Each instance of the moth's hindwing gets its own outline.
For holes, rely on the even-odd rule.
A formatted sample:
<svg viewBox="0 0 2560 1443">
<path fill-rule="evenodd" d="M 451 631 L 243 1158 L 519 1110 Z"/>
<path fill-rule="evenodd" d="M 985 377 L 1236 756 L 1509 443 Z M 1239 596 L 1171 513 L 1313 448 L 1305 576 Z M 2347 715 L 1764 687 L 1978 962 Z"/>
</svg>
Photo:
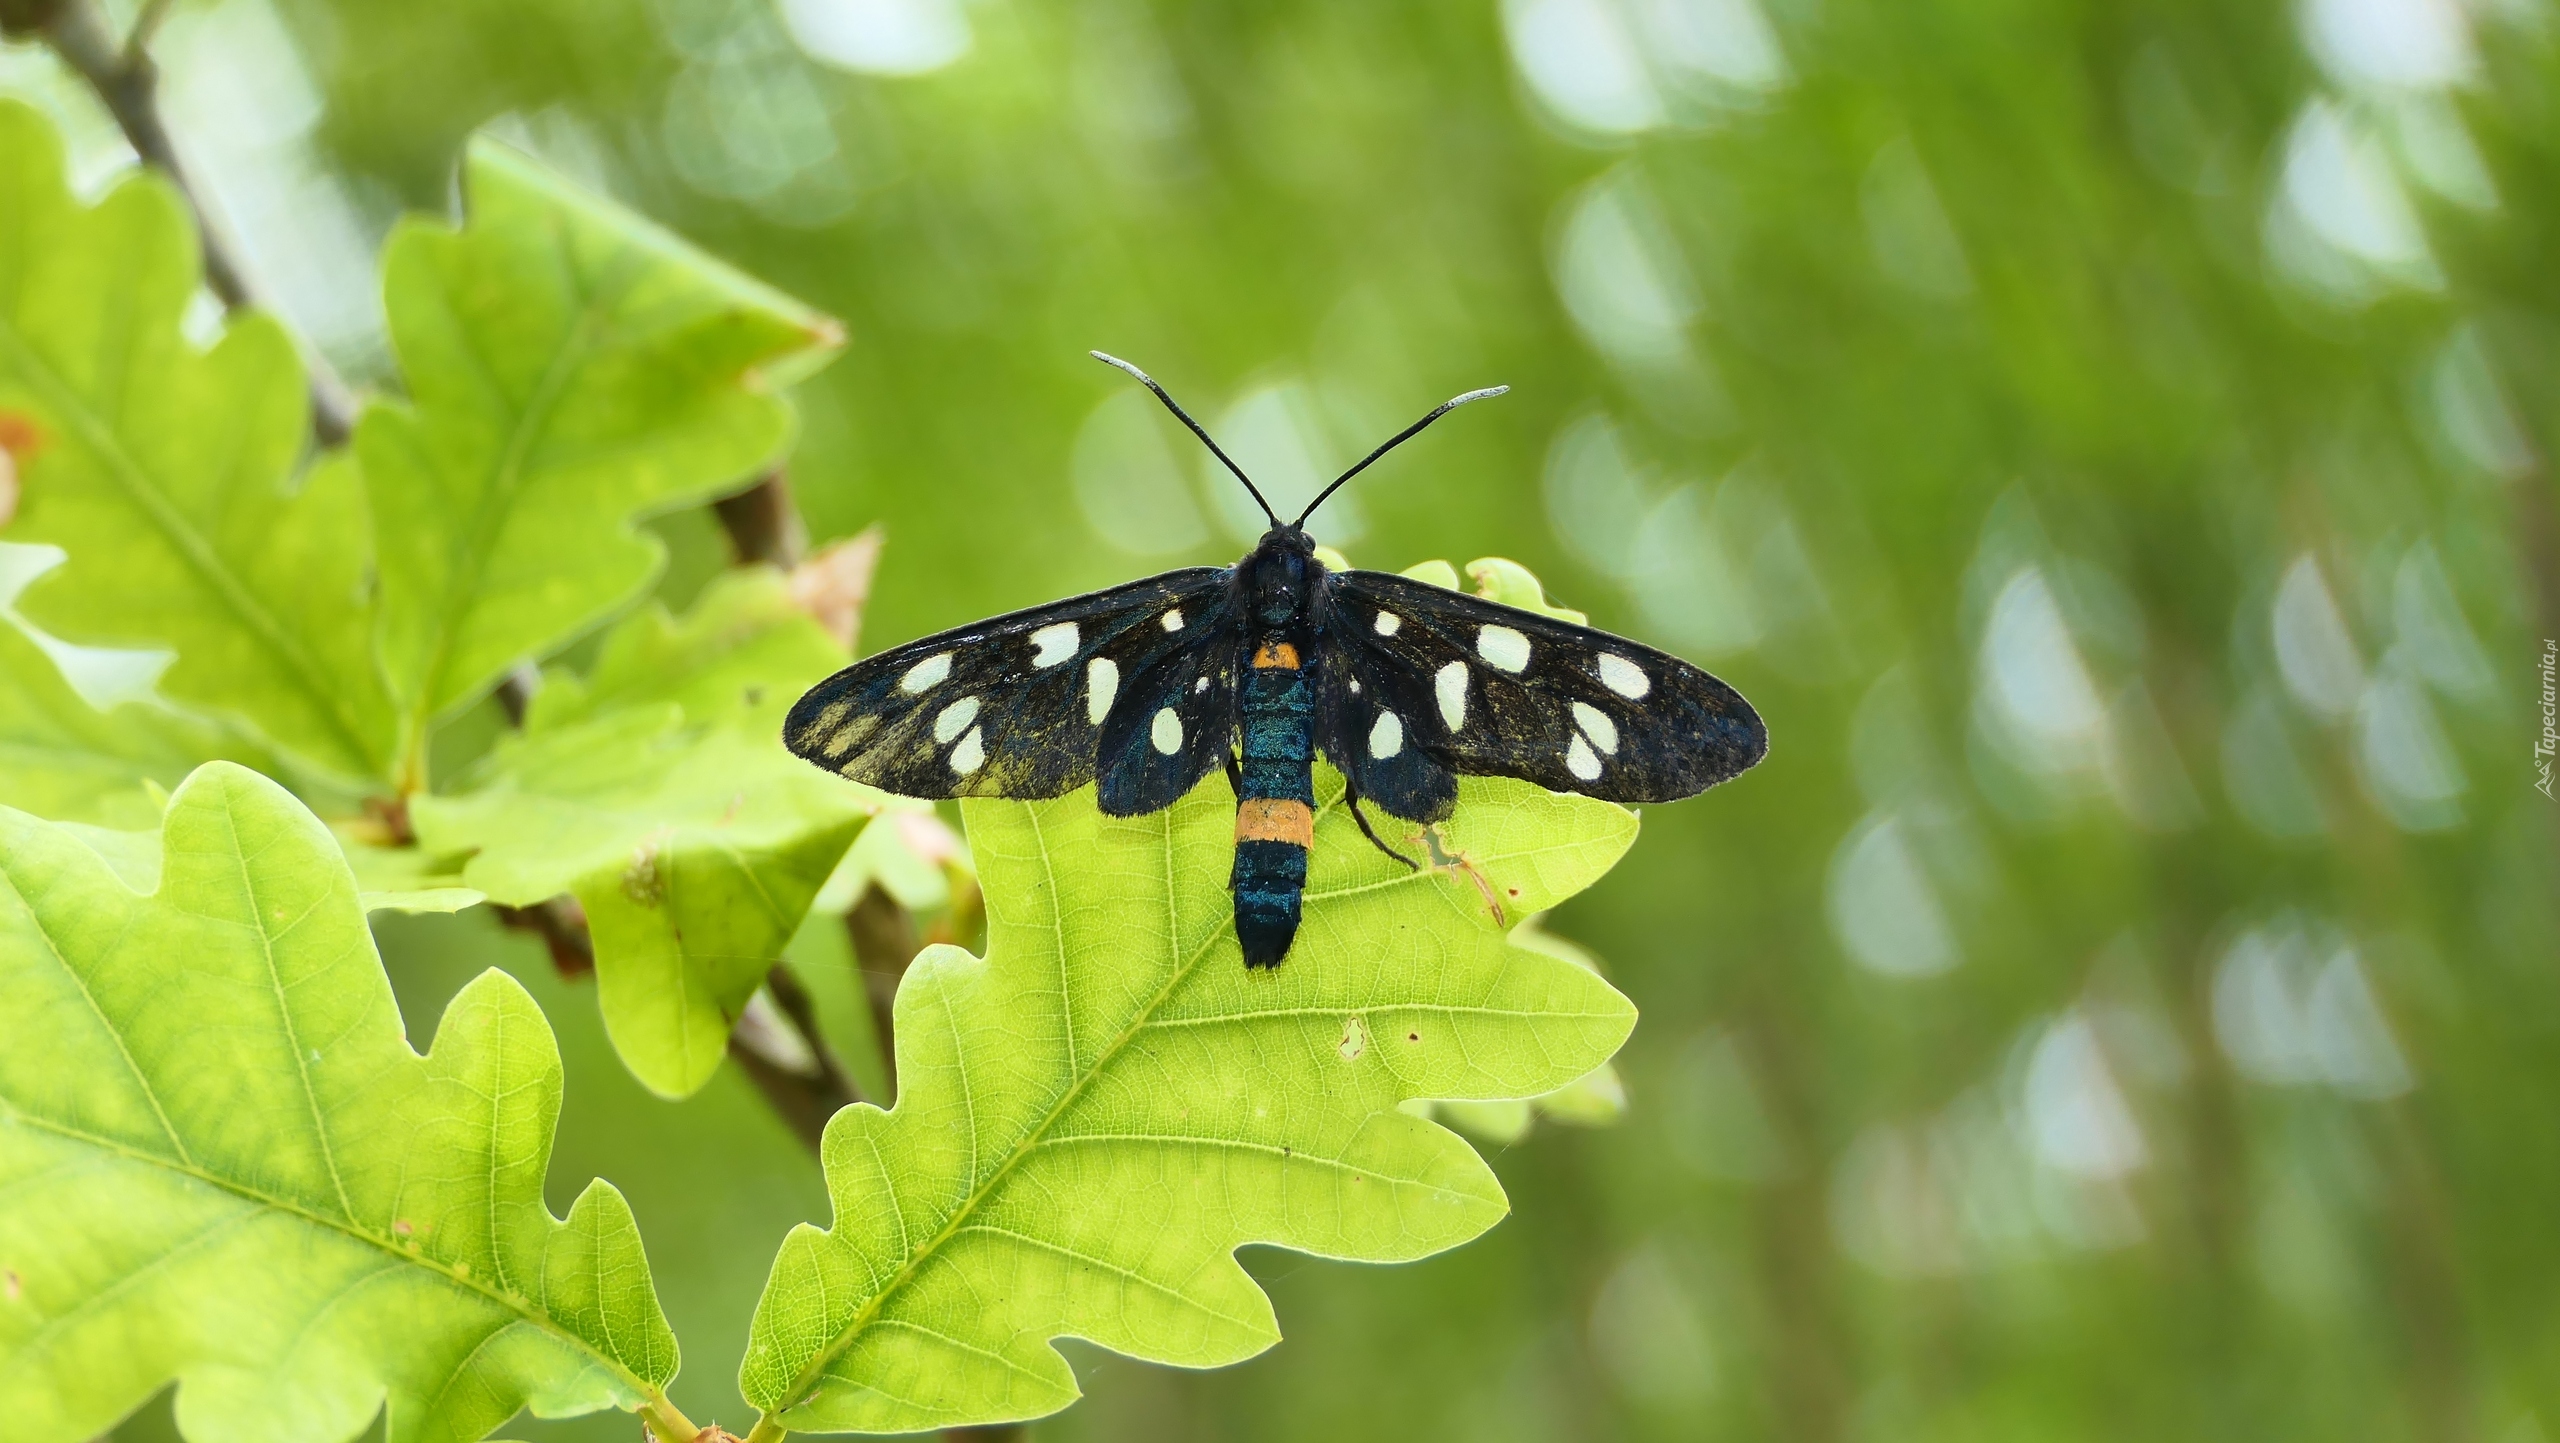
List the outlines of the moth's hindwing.
<svg viewBox="0 0 2560 1443">
<path fill-rule="evenodd" d="M 1437 754 L 1429 724 L 1432 703 L 1430 676 L 1391 658 L 1373 657 L 1329 635 L 1320 665 L 1315 725 L 1317 746 L 1342 770 L 1359 796 L 1402 818 L 1427 823 L 1445 819 L 1454 809 L 1457 777 Z"/>
<path fill-rule="evenodd" d="M 1223 617 L 1227 569 L 1203 567 L 1180 570 L 940 633 L 866 658 L 816 685 L 793 706 L 783 733 L 791 751 L 820 766 L 894 794 L 923 798 L 975 796 L 1035 799 L 1059 796 L 1095 779 L 1097 754 L 1136 683 L 1201 632 L 1195 624 Z"/>
<path fill-rule="evenodd" d="M 1447 811 L 1438 782 L 1405 754 L 1418 751 L 1450 773 L 1515 777 L 1549 788 L 1630 804 L 1687 797 L 1750 768 L 1766 754 L 1766 730 L 1753 708 L 1732 688 L 1694 665 L 1633 641 L 1392 574 L 1348 570 L 1329 575 L 1325 623 L 1331 660 L 1342 680 L 1328 685 L 1330 753 L 1383 808 L 1414 820 L 1434 820 Z"/>
<path fill-rule="evenodd" d="M 1124 682 L 1120 697 L 1100 728 L 1098 805 L 1104 813 L 1117 816 L 1143 815 L 1173 804 L 1233 753 L 1237 717 L 1236 680 L 1240 642 L 1235 620 L 1222 602 L 1185 612 L 1185 626 Z"/>
</svg>

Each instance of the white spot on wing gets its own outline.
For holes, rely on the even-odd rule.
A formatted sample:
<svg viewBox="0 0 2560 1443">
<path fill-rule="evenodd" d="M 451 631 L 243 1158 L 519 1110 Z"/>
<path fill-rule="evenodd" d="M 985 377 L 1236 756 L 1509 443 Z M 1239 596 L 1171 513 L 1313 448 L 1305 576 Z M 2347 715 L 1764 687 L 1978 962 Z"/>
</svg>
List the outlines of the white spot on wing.
<svg viewBox="0 0 2560 1443">
<path fill-rule="evenodd" d="M 1498 625 L 1487 625 L 1480 628 L 1477 645 L 1478 654 L 1489 664 L 1506 672 L 1517 674 L 1524 670 L 1530 658 L 1531 648 L 1528 638 L 1518 630 Z"/>
<path fill-rule="evenodd" d="M 1467 666 L 1464 662 L 1454 661 L 1445 665 L 1436 673 L 1434 684 L 1439 710 L 1449 731 L 1455 733 L 1462 727 L 1465 720 L 1469 679 Z"/>
<path fill-rule="evenodd" d="M 901 678 L 899 684 L 901 690 L 909 694 L 918 694 L 939 683 L 947 677 L 951 669 L 952 653 L 942 652 L 929 657 L 910 668 Z"/>
<path fill-rule="evenodd" d="M 980 708 L 980 700 L 973 696 L 963 698 L 945 707 L 936 717 L 933 730 L 937 744 L 948 743 L 973 722 Z"/>
<path fill-rule="evenodd" d="M 1374 626 L 1375 633 L 1382 637 L 1390 637 L 1396 634 L 1401 624 L 1401 618 L 1394 614 L 1382 611 L 1375 615 Z"/>
<path fill-rule="evenodd" d="M 1087 711 L 1089 723 L 1099 726 L 1108 714 L 1117 689 L 1118 675 L 1116 664 L 1108 658 L 1097 657 L 1088 662 Z"/>
<path fill-rule="evenodd" d="M 972 773 L 982 765 L 985 759 L 980 729 L 972 726 L 950 753 L 949 763 L 955 774 L 966 775 Z"/>
<path fill-rule="evenodd" d="M 1167 756 L 1175 755 L 1180 749 L 1183 741 L 1183 728 L 1181 720 L 1173 708 L 1165 707 L 1156 712 L 1151 725 L 1151 740 L 1156 750 Z"/>
<path fill-rule="evenodd" d="M 1649 693 L 1651 686 L 1650 678 L 1635 664 L 1615 654 L 1601 653 L 1597 663 L 1599 677 L 1610 690 L 1631 700 L 1640 700 Z"/>
<path fill-rule="evenodd" d="M 1210 678 L 1204 675 L 1195 680 L 1195 694 L 1205 692 L 1210 684 Z"/>
<path fill-rule="evenodd" d="M 1566 755 L 1567 769 L 1573 776 L 1587 782 L 1595 779 L 1600 775 L 1601 763 L 1587 742 L 1577 734 L 1572 741 Z"/>
<path fill-rule="evenodd" d="M 1581 701 L 1576 701 L 1571 704 L 1572 713 L 1580 729 L 1602 753 L 1614 755 L 1618 745 L 1619 735 L 1614 721 L 1599 709 Z"/>
<path fill-rule="evenodd" d="M 1361 686 L 1357 678 L 1349 678 L 1348 687 L 1350 694 L 1355 695 L 1361 694 Z"/>
<path fill-rule="evenodd" d="M 1161 619 L 1162 628 L 1169 633 L 1179 632 L 1185 624 L 1183 615 L 1178 607 L 1167 611 Z"/>
<path fill-rule="evenodd" d="M 1033 664 L 1035 668 L 1045 668 L 1062 663 L 1072 656 L 1080 643 L 1080 632 L 1076 623 L 1069 621 L 1045 626 L 1031 633 L 1030 639 L 1035 649 Z"/>
<path fill-rule="evenodd" d="M 1384 760 L 1396 756 L 1403 748 L 1404 732 L 1401 720 L 1395 713 L 1382 711 L 1376 719 L 1368 739 L 1369 752 L 1374 759 Z"/>
</svg>

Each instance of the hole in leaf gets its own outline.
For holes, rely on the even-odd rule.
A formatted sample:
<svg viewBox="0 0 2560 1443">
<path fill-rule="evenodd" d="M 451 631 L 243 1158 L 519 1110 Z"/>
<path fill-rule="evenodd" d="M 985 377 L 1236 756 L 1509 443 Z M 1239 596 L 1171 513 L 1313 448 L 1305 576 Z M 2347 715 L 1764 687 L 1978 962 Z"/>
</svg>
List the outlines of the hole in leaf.
<svg viewBox="0 0 2560 1443">
<path fill-rule="evenodd" d="M 1369 1040 L 1368 1030 L 1362 1018 L 1356 1014 L 1346 1017 L 1342 1036 L 1338 1044 L 1338 1051 L 1346 1062 L 1355 1061 L 1366 1052 Z"/>
</svg>

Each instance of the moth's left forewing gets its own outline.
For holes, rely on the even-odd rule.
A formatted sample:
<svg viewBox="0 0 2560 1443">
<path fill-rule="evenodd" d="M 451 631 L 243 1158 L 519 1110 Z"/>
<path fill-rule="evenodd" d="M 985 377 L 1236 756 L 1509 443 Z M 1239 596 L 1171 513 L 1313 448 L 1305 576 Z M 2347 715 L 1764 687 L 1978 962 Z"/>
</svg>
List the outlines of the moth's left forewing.
<svg viewBox="0 0 2560 1443">
<path fill-rule="evenodd" d="M 1455 772 L 1516 777 L 1548 788 L 1630 803 L 1676 800 L 1738 775 L 1766 755 L 1766 729 L 1750 704 L 1725 683 L 1694 665 L 1631 640 L 1387 573 L 1350 571 L 1333 574 L 1328 629 L 1364 692 L 1384 690 L 1405 700 L 1405 726 Z"/>
<path fill-rule="evenodd" d="M 1116 701 L 1123 677 L 1148 666 L 1162 650 L 1164 616 L 1214 603 L 1224 593 L 1225 570 L 1193 567 L 940 633 L 866 658 L 814 687 L 795 704 L 785 724 L 785 744 L 813 764 L 899 795 L 927 798 L 975 796 L 1032 799 L 1059 796 L 1093 779 L 1102 721 Z"/>
</svg>

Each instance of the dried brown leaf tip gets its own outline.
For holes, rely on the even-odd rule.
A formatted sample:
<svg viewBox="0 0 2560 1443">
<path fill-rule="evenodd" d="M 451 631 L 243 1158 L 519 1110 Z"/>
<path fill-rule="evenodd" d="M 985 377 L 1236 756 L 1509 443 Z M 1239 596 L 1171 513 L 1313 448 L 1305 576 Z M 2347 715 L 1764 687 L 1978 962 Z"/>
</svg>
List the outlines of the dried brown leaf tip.
<svg viewBox="0 0 2560 1443">
<path fill-rule="evenodd" d="M 19 412 L 0 410 L 0 526 L 6 526 L 14 517 L 19 497 L 21 464 L 43 448 L 44 435 L 33 419 Z"/>
<path fill-rule="evenodd" d="M 851 537 L 832 543 L 792 569 L 788 581 L 793 603 L 817 621 L 849 653 L 858 643 L 861 620 L 885 535 L 876 524 Z"/>
<path fill-rule="evenodd" d="M 1423 829 L 1418 838 L 1425 844 L 1434 870 L 1455 871 L 1465 876 L 1475 885 L 1497 927 L 1507 925 L 1506 911 L 1491 882 L 1464 851 L 1446 847 L 1439 827 L 1435 824 Z M 1513 896 L 1517 897 L 1517 889 L 1510 889 Z"/>
</svg>

